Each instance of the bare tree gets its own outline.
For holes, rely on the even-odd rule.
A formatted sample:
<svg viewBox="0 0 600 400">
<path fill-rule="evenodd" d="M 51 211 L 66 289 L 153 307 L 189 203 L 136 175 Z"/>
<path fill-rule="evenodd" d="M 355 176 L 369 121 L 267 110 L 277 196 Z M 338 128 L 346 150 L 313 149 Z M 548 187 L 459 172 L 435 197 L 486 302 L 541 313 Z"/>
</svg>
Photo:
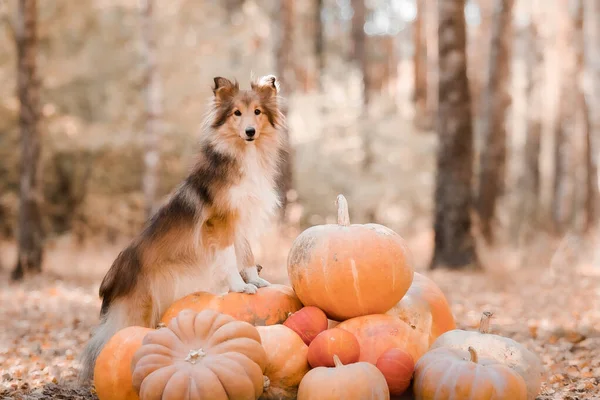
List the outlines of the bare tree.
<svg viewBox="0 0 600 400">
<path fill-rule="evenodd" d="M 513 235 L 515 240 L 520 239 L 524 226 L 536 224 L 539 215 L 540 195 L 540 158 L 541 148 L 542 118 L 544 111 L 544 95 L 543 91 L 544 73 L 544 43 L 540 36 L 538 27 L 540 22 L 536 4 L 532 0 L 530 10 L 530 18 L 526 33 L 526 97 L 527 109 L 526 138 L 523 170 L 519 180 L 520 193 L 523 197 L 515 221 L 515 231 Z"/>
<path fill-rule="evenodd" d="M 322 75 L 324 71 L 325 67 L 324 40 L 325 42 L 323 27 L 322 16 L 322 12 L 324 0 L 314 0 L 314 11 L 314 47 L 317 69 L 317 83 L 319 90 L 323 90 L 322 83 Z"/>
<path fill-rule="evenodd" d="M 435 192 L 435 213 L 434 220 L 435 246 L 430 268 L 444 267 L 458 269 L 471 267 L 479 268 L 474 239 L 471 229 L 471 210 L 472 206 L 471 191 L 473 172 L 473 135 L 471 101 L 467 73 L 466 40 L 466 25 L 464 13 L 465 0 L 438 1 L 439 31 L 438 51 L 439 55 L 439 91 L 437 129 L 440 141 L 437 156 L 437 168 Z"/>
<path fill-rule="evenodd" d="M 512 12 L 514 0 L 495 0 L 491 39 L 489 64 L 490 68 L 485 93 L 483 97 L 483 105 L 482 134 L 484 143 L 480 156 L 479 188 L 477 205 L 481 227 L 483 237 L 489 242 L 493 242 L 493 232 L 492 227 L 498 198 L 502 195 L 505 182 L 506 144 L 507 137 L 506 130 L 506 113 L 511 101 L 509 89 L 510 83 L 511 46 L 512 38 Z"/>
<path fill-rule="evenodd" d="M 587 232 L 598 225 L 598 203 L 600 200 L 600 195 L 598 185 L 598 151 L 599 147 L 598 138 L 600 134 L 600 2 L 593 0 L 588 3 L 590 6 L 590 11 L 593 16 L 593 25 L 594 31 L 592 43 L 588 48 L 593 49 L 590 55 L 592 61 L 591 70 L 595 87 L 592 88 L 595 95 L 590 97 L 595 104 L 594 121 L 588 118 L 586 126 L 586 139 L 585 143 L 586 149 L 586 219 L 585 228 Z M 586 104 L 586 110 L 590 110 L 589 104 Z"/>
<path fill-rule="evenodd" d="M 352 25 L 352 59 L 354 59 L 360 69 L 363 81 L 363 97 L 362 95 L 363 106 L 366 110 L 370 102 L 369 91 L 370 90 L 368 68 L 368 60 L 366 46 L 366 35 L 364 29 L 367 11 L 365 4 L 365 0 L 352 0 L 351 2 L 353 10 Z"/>
<path fill-rule="evenodd" d="M 26 272 L 41 272 L 43 253 L 43 235 L 40 208 L 43 194 L 41 189 L 40 172 L 40 163 L 41 141 L 39 129 L 40 109 L 39 86 L 36 57 L 37 53 L 37 0 L 19 0 L 17 22 L 15 32 L 17 52 L 17 63 L 18 75 L 17 82 L 20 105 L 19 120 L 22 144 L 20 190 L 20 203 L 18 224 L 19 228 L 18 237 L 18 260 L 11 277 L 16 280 L 21 279 Z"/>
<path fill-rule="evenodd" d="M 427 109 L 427 113 L 432 116 L 437 113 L 438 89 L 438 51 L 434 50 L 438 48 L 438 17 L 437 0 L 425 0 L 425 14 L 426 12 L 425 25 L 426 47 L 432 51 L 427 51 Z"/>
<path fill-rule="evenodd" d="M 414 51 L 413 55 L 414 75 L 414 89 L 413 98 L 415 105 L 415 116 L 417 121 L 422 121 L 425 117 L 427 113 L 427 42 L 425 33 L 426 27 L 426 0 L 416 0 L 417 12 L 415 20 L 413 24 L 413 45 Z"/>
<path fill-rule="evenodd" d="M 276 64 L 276 73 L 283 89 L 288 95 L 294 90 L 295 76 L 294 78 L 293 56 L 294 0 L 281 0 L 276 15 L 276 28 L 279 39 L 276 44 L 275 54 Z M 280 221 L 285 220 L 288 201 L 288 193 L 293 187 L 293 152 L 291 148 L 290 141 L 289 132 L 286 127 L 285 134 L 285 143 L 281 166 L 281 172 L 278 178 L 277 185 L 279 195 L 282 205 L 280 211 Z M 284 106 L 283 113 L 287 115 L 287 106 Z"/>
<path fill-rule="evenodd" d="M 474 39 L 470 48 L 470 56 L 473 61 L 469 66 L 469 75 L 471 79 L 470 83 L 472 99 L 472 105 L 476 122 L 477 133 L 479 131 L 478 126 L 482 117 L 480 101 L 483 90 L 488 79 L 488 75 L 491 66 L 489 65 L 490 55 L 490 42 L 492 33 L 493 7 L 493 3 L 497 0 L 477 0 L 480 17 L 480 23 L 476 30 Z"/>
<path fill-rule="evenodd" d="M 154 32 L 153 12 L 154 8 L 154 0 L 142 0 L 140 4 L 143 33 L 144 55 L 145 62 L 144 85 L 146 110 L 145 117 L 145 158 L 144 156 L 145 169 L 143 179 L 143 190 L 145 198 L 146 215 L 148 217 L 155 211 L 158 182 L 159 147 L 160 135 L 160 118 L 162 113 L 160 84 L 157 67 L 156 52 L 156 38 Z"/>
<path fill-rule="evenodd" d="M 555 133 L 554 174 L 554 183 L 552 203 L 552 215 L 556 234 L 562 234 L 568 227 L 573 218 L 575 190 L 574 185 L 574 161 L 573 136 L 576 132 L 576 125 L 577 109 L 581 99 L 580 79 L 583 66 L 583 40 L 582 36 L 583 20 L 583 0 L 562 0 L 562 10 L 567 11 L 562 19 L 562 26 L 559 45 L 561 52 L 561 82 L 559 102 L 559 114 Z"/>
</svg>

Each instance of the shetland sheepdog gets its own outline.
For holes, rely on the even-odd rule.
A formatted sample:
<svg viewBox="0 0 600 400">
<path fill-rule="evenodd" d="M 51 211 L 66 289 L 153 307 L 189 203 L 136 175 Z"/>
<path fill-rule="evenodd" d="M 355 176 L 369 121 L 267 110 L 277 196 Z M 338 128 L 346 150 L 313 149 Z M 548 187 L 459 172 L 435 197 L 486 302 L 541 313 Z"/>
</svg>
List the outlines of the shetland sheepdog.
<svg viewBox="0 0 600 400">
<path fill-rule="evenodd" d="M 120 329 L 129 326 L 155 327 L 168 306 L 175 300 L 200 289 L 205 269 L 215 268 L 221 271 L 226 278 L 230 291 L 252 294 L 259 288 L 270 284 L 259 276 L 257 266 L 250 243 L 268 224 L 280 203 L 276 189 L 276 181 L 281 159 L 284 155 L 285 119 L 280 101 L 278 80 L 274 75 L 268 75 L 251 82 L 250 89 L 240 89 L 239 84 L 222 77 L 214 78 L 213 96 L 204 122 L 199 154 L 190 174 L 174 192 L 169 201 L 156 212 L 139 235 L 120 253 L 103 279 L 99 291 L 102 302 L 100 317 L 101 321 L 83 352 L 80 379 L 84 381 L 92 378 L 96 358 L 107 341 Z"/>
</svg>

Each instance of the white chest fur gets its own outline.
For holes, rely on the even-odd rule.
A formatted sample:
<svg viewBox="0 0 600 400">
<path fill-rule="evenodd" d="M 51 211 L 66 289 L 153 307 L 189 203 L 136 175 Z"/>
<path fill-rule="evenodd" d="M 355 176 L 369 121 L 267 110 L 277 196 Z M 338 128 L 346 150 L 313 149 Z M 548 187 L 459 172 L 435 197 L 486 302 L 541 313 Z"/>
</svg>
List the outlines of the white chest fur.
<svg viewBox="0 0 600 400">
<path fill-rule="evenodd" d="M 260 157 L 254 146 L 250 146 L 245 153 L 240 166 L 242 177 L 240 182 L 229 189 L 229 206 L 236 211 L 239 216 L 240 220 L 239 228 L 246 238 L 250 239 L 255 238 L 262 233 L 270 221 L 278 204 L 277 194 L 274 187 L 273 177 L 267 166 Z"/>
</svg>

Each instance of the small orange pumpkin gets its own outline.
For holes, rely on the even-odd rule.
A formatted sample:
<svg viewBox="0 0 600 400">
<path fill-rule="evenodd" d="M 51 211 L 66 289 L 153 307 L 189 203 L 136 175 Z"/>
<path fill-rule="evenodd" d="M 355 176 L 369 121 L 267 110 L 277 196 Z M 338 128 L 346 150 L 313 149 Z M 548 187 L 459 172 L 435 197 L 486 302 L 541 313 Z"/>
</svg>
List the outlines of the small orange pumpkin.
<svg viewBox="0 0 600 400">
<path fill-rule="evenodd" d="M 97 395 L 100 400 L 137 400 L 138 396 L 136 391 L 132 384 L 132 379 L 130 367 L 135 352 L 139 349 L 146 334 L 153 331 L 153 329 L 136 326 L 131 326 L 120 330 L 114 335 L 110 339 L 103 348 L 96 361 L 94 371 L 94 384 Z"/>
<path fill-rule="evenodd" d="M 499 400 L 503 399 L 520 400 L 527 400 L 527 388 L 523 379 L 517 372 L 493 359 L 479 358 L 476 351 L 470 346 L 467 351 L 449 348 L 437 348 L 426 353 L 416 364 L 413 389 L 416 400 L 436 400 L 440 399 L 469 400 Z M 443 392 L 443 398 L 439 394 Z"/>
<path fill-rule="evenodd" d="M 403 238 L 387 227 L 377 224 L 350 224 L 346 199 L 340 194 L 337 199 L 338 213 L 338 224 L 320 225 L 311 227 L 302 232 L 293 242 L 287 260 L 288 274 L 294 291 L 305 306 L 316 306 L 323 310 L 329 318 L 340 321 L 359 316 L 386 312 L 398 302 L 407 291 L 413 280 L 413 269 L 408 248 Z"/>
<path fill-rule="evenodd" d="M 283 323 L 287 319 L 289 314 L 297 311 L 302 308 L 302 304 L 289 286 L 275 284 L 265 287 L 259 288 L 255 294 L 251 294 L 231 292 L 220 295 L 216 295 L 206 292 L 197 292 L 186 296 L 173 303 L 162 316 L 161 322 L 166 325 L 183 309 L 190 309 L 198 312 L 206 309 L 210 309 L 224 313 L 233 317 L 238 320 L 247 322 L 255 326 L 263 326 Z"/>
<path fill-rule="evenodd" d="M 350 399 L 373 400 L 390 400 L 390 395 L 385 378 L 381 372 L 372 364 L 364 362 L 360 362 L 347 365 L 343 365 L 337 356 L 333 356 L 335 365 L 333 368 L 323 367 L 318 367 L 313 369 L 307 373 L 300 384 L 298 392 L 298 400 L 329 400 Z"/>
<path fill-rule="evenodd" d="M 257 329 L 247 322 L 239 321 L 228 315 L 207 309 L 199 313 L 186 309 L 173 318 L 167 327 L 148 333 L 144 338 L 142 345 L 136 352 L 131 364 L 133 385 L 142 399 L 226 400 L 231 399 L 258 399 L 263 391 L 263 373 L 268 360 Z"/>
<path fill-rule="evenodd" d="M 413 360 L 418 360 L 427 350 L 427 346 L 420 338 L 419 334 L 407 324 L 396 317 L 380 314 L 371 315 L 353 318 L 340 323 L 337 327 L 352 333 L 356 337 L 360 345 L 360 356 L 359 360 L 369 362 L 375 365 L 379 358 L 386 350 L 396 347 L 405 350 L 412 356 Z"/>
<path fill-rule="evenodd" d="M 449 305 L 444 294 L 436 284 L 429 278 L 419 273 L 415 272 L 413 281 L 405 296 L 396 305 L 386 312 L 387 315 L 397 316 L 422 334 L 428 341 L 429 346 L 442 334 L 448 331 L 456 328 L 455 320 Z"/>
<path fill-rule="evenodd" d="M 402 395 L 410 385 L 415 367 L 414 362 L 410 354 L 402 349 L 396 348 L 392 348 L 387 350 L 381 355 L 377 361 L 376 366 L 383 374 L 386 379 L 391 395 Z"/>
<path fill-rule="evenodd" d="M 355 336 L 351 333 L 342 329 L 337 328 L 333 328 L 321 332 L 311 343 L 308 349 L 308 362 L 312 368 L 321 366 L 326 367 L 334 367 L 334 355 L 337 355 L 340 360 L 343 364 L 348 364 L 358 362 L 360 355 L 360 346 L 358 341 Z"/>
<path fill-rule="evenodd" d="M 260 398 L 272 400 L 291 400 L 296 398 L 298 387 L 303 377 L 310 369 L 307 359 L 308 347 L 294 331 L 283 325 L 272 325 L 270 326 L 259 326 L 257 329 L 260 335 L 263 347 L 267 355 L 267 364 L 264 372 L 265 378 L 264 391 Z"/>
<path fill-rule="evenodd" d="M 309 345 L 311 342 L 318 334 L 327 329 L 328 324 L 328 320 L 324 312 L 318 308 L 313 306 L 307 306 L 309 307 L 304 307 L 298 311 L 290 315 L 288 319 L 283 324 L 298 334 L 302 339 L 306 345 Z"/>
</svg>

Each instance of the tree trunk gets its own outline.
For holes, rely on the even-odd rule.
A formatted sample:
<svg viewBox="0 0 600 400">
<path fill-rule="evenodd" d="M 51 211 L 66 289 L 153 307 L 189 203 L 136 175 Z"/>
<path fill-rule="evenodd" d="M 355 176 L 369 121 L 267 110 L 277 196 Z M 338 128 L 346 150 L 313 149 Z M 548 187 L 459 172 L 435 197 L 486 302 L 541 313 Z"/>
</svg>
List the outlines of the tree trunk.
<svg viewBox="0 0 600 400">
<path fill-rule="evenodd" d="M 324 0 L 315 0 L 314 9 L 314 38 L 315 42 L 314 43 L 315 47 L 314 48 L 316 61 L 317 75 L 317 84 L 320 91 L 323 91 L 322 75 L 324 71 L 325 67 L 324 40 L 325 42 L 324 35 L 322 17 L 321 15 L 323 7 Z"/>
<path fill-rule="evenodd" d="M 21 163 L 20 196 L 18 247 L 18 260 L 11 277 L 16 280 L 21 279 L 26 272 L 41 272 L 41 268 L 43 253 L 43 234 L 41 222 L 40 203 L 42 199 L 41 183 L 39 173 L 41 143 L 38 123 L 40 114 L 39 85 L 36 70 L 37 34 L 37 0 L 20 0 L 18 4 L 18 22 L 16 26 L 17 63 L 18 75 L 17 82 L 20 105 L 19 121 L 21 133 L 22 148 Z"/>
<path fill-rule="evenodd" d="M 479 8 L 480 18 L 480 24 L 476 31 L 476 36 L 472 46 L 470 46 L 472 50 L 473 62 L 470 66 L 469 76 L 472 78 L 471 85 L 472 104 L 475 121 L 477 121 L 476 127 L 476 131 L 479 132 L 479 126 L 482 112 L 480 99 L 486 82 L 488 81 L 488 76 L 491 66 L 488 64 L 490 59 L 490 47 L 492 32 L 492 23 L 494 11 L 493 4 L 497 0 L 478 0 L 477 3 Z"/>
<path fill-rule="evenodd" d="M 433 117 L 437 112 L 439 70 L 438 51 L 434 50 L 438 48 L 438 8 L 436 0 L 425 0 L 425 10 L 426 16 L 425 21 L 426 47 L 432 51 L 427 51 L 427 96 L 427 114 Z"/>
<path fill-rule="evenodd" d="M 158 182 L 159 147 L 160 131 L 161 99 L 160 85 L 157 68 L 156 53 L 156 38 L 154 32 L 153 16 L 154 0 L 143 0 L 141 3 L 141 15 L 143 31 L 143 37 L 145 64 L 145 75 L 144 86 L 146 111 L 145 116 L 145 158 L 144 156 L 145 169 L 143 179 L 143 189 L 145 200 L 146 216 L 150 217 L 156 209 L 156 197 Z"/>
<path fill-rule="evenodd" d="M 563 11 L 567 11 L 564 15 L 559 43 L 561 51 L 561 85 L 559 101 L 559 119 L 555 130 L 554 175 L 554 183 L 552 205 L 552 213 L 555 233 L 561 235 L 568 229 L 574 214 L 574 205 L 575 189 L 573 136 L 576 132 L 576 121 L 578 104 L 581 97 L 580 80 L 583 61 L 582 47 L 583 7 L 582 0 L 562 0 Z"/>
<path fill-rule="evenodd" d="M 413 26 L 413 45 L 414 51 L 413 55 L 414 75 L 414 89 L 413 98 L 415 106 L 415 121 L 422 121 L 426 118 L 427 112 L 427 44 L 425 32 L 426 28 L 426 7 L 425 0 L 416 0 L 417 10 L 416 17 Z"/>
<path fill-rule="evenodd" d="M 369 96 L 370 90 L 366 46 L 366 35 L 364 30 L 364 26 L 366 21 L 366 11 L 365 0 L 352 0 L 351 2 L 354 13 L 352 19 L 352 40 L 353 46 L 352 57 L 355 61 L 360 69 L 363 81 L 363 94 L 362 98 L 363 106 L 366 110 L 370 102 Z"/>
<path fill-rule="evenodd" d="M 276 45 L 275 55 L 277 76 L 280 82 L 282 90 L 288 96 L 293 92 L 295 81 L 293 62 L 293 42 L 294 0 L 281 0 L 279 3 L 279 9 L 276 15 L 276 29 L 279 39 Z M 281 171 L 276 183 L 279 196 L 281 200 L 280 217 L 280 222 L 285 221 L 288 202 L 288 193 L 293 187 L 293 149 L 291 148 L 290 137 L 287 127 L 284 132 L 285 137 L 284 154 L 281 165 Z M 284 106 L 283 112 L 287 117 L 288 113 L 287 106 Z"/>
<path fill-rule="evenodd" d="M 539 16 L 533 3 L 530 9 L 530 20 L 526 35 L 526 100 L 527 108 L 526 137 L 523 172 L 520 178 L 519 191 L 523 196 L 521 201 L 524 205 L 519 207 L 515 220 L 513 236 L 516 244 L 521 236 L 533 231 L 531 227 L 537 225 L 540 205 L 540 155 L 541 151 L 542 117 L 544 110 L 544 95 L 543 91 L 544 73 L 544 44 L 538 32 Z M 525 226 L 527 232 L 522 231 Z"/>
<path fill-rule="evenodd" d="M 505 123 L 507 110 L 511 101 L 509 89 L 510 83 L 511 46 L 512 38 L 512 10 L 515 0 L 495 0 L 489 62 L 490 67 L 486 89 L 483 99 L 483 115 L 482 126 L 483 146 L 480 156 L 480 169 L 478 199 L 477 204 L 482 234 L 488 243 L 492 243 L 494 239 L 492 228 L 498 199 L 502 194 L 505 183 L 506 146 L 507 136 Z"/>
<path fill-rule="evenodd" d="M 600 134 L 600 2 L 596 0 L 589 2 L 590 6 L 590 11 L 594 17 L 594 33 L 591 46 L 587 48 L 593 48 L 590 59 L 592 60 L 591 70 L 595 86 L 592 91 L 596 96 L 591 96 L 591 100 L 595 103 L 595 108 L 591 108 L 588 102 L 587 106 L 588 114 L 595 115 L 594 121 L 588 118 L 586 130 L 586 185 L 587 189 L 586 194 L 586 221 L 585 228 L 587 232 L 598 226 L 598 203 L 600 200 L 600 196 L 598 184 L 598 155 L 599 147 L 598 138 Z M 590 109 L 596 111 L 593 113 L 589 113 Z"/>
<path fill-rule="evenodd" d="M 465 0 L 438 1 L 439 19 L 439 91 L 437 130 L 440 141 L 437 156 L 437 172 L 436 176 L 434 230 L 435 234 L 435 246 L 430 268 L 443 267 L 457 269 L 479 267 L 473 235 L 471 229 L 471 191 L 473 171 L 473 136 L 471 102 L 467 74 L 466 39 L 466 26 L 464 12 Z"/>
</svg>

